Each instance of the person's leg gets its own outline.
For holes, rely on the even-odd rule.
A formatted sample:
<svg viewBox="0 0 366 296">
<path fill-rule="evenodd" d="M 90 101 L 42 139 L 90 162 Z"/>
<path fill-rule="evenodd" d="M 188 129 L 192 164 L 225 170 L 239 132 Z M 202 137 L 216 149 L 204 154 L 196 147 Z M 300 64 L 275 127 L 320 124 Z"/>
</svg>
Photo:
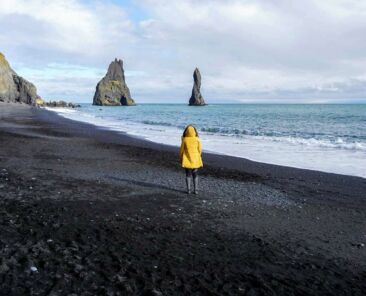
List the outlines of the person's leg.
<svg viewBox="0 0 366 296">
<path fill-rule="evenodd" d="M 185 169 L 186 176 L 186 180 L 187 192 L 189 195 L 191 192 L 191 188 L 192 170 L 188 169 Z"/>
<path fill-rule="evenodd" d="M 194 187 L 194 194 L 198 194 L 198 169 L 193 169 L 192 172 Z"/>
</svg>

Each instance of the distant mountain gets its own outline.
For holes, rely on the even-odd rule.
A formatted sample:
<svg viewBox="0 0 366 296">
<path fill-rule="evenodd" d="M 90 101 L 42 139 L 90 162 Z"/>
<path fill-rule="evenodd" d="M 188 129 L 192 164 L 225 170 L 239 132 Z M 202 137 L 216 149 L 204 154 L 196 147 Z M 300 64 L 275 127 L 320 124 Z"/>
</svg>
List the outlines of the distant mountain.
<svg viewBox="0 0 366 296">
<path fill-rule="evenodd" d="M 37 90 L 35 86 L 31 83 L 18 75 L 10 66 L 4 55 L 0 52 L 0 101 L 7 102 L 25 103 L 32 105 L 36 105 L 37 101 L 41 101 L 41 98 L 37 94 Z"/>
<path fill-rule="evenodd" d="M 109 66 L 107 74 L 102 79 L 96 86 L 96 90 L 93 101 L 93 105 L 112 106 L 119 106 L 124 105 L 126 106 L 135 105 L 134 101 L 131 97 L 129 89 L 126 84 L 125 79 L 123 65 L 123 61 L 115 59 Z"/>
</svg>

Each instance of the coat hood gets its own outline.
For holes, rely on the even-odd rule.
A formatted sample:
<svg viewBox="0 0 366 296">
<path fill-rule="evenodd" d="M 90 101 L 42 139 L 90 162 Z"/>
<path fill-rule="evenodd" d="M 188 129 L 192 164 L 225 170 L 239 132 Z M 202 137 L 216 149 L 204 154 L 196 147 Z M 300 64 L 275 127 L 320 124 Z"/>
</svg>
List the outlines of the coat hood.
<svg viewBox="0 0 366 296">
<path fill-rule="evenodd" d="M 185 137 L 196 137 L 197 135 L 195 129 L 191 126 L 189 126 L 186 131 Z"/>
</svg>

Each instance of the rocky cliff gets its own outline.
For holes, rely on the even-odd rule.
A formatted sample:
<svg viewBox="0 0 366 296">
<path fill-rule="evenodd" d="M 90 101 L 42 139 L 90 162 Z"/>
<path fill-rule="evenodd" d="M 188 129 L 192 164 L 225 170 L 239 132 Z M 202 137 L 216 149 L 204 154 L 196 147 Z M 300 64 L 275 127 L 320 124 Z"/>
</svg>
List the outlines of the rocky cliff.
<svg viewBox="0 0 366 296">
<path fill-rule="evenodd" d="M 16 102 L 29 104 L 34 105 L 36 104 L 37 100 L 41 100 L 37 93 L 36 87 L 31 83 L 19 76 L 17 74 L 10 66 L 5 57 L 1 52 L 0 54 L 0 101 L 7 102 Z"/>
<path fill-rule="evenodd" d="M 206 104 L 200 92 L 201 82 L 201 76 L 200 72 L 198 68 L 196 68 L 193 74 L 194 83 L 193 86 L 191 98 L 190 97 L 189 104 L 191 106 L 201 106 L 206 105 Z"/>
<path fill-rule="evenodd" d="M 108 71 L 104 78 L 97 84 L 95 93 L 93 101 L 93 105 L 114 106 L 126 105 L 127 106 L 131 105 L 135 105 L 134 101 L 131 97 L 129 89 L 126 84 L 125 79 L 124 73 L 123 64 L 122 60 L 115 59 L 109 66 Z"/>
</svg>

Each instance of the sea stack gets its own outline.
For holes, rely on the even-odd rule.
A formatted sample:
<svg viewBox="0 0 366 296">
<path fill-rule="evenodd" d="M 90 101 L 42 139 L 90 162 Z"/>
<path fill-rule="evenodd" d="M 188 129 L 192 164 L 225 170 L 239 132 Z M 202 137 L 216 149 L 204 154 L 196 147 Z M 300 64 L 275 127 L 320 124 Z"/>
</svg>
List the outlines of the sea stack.
<svg viewBox="0 0 366 296">
<path fill-rule="evenodd" d="M 107 73 L 97 85 L 96 90 L 93 101 L 93 105 L 108 106 L 126 106 L 135 105 L 134 101 L 131 97 L 129 89 L 126 84 L 125 79 L 123 65 L 123 61 L 116 58 L 109 66 Z"/>
<path fill-rule="evenodd" d="M 10 66 L 4 55 L 0 51 L 0 101 L 5 102 L 25 103 L 32 105 L 36 105 L 38 101 L 41 101 L 41 99 L 37 94 L 37 90 L 35 86 L 31 83 L 18 75 Z"/>
<path fill-rule="evenodd" d="M 200 72 L 198 68 L 196 68 L 193 74 L 194 83 L 193 86 L 191 98 L 190 97 L 189 104 L 191 106 L 202 106 L 206 105 L 206 104 L 200 92 L 201 82 L 201 76 Z"/>
</svg>

